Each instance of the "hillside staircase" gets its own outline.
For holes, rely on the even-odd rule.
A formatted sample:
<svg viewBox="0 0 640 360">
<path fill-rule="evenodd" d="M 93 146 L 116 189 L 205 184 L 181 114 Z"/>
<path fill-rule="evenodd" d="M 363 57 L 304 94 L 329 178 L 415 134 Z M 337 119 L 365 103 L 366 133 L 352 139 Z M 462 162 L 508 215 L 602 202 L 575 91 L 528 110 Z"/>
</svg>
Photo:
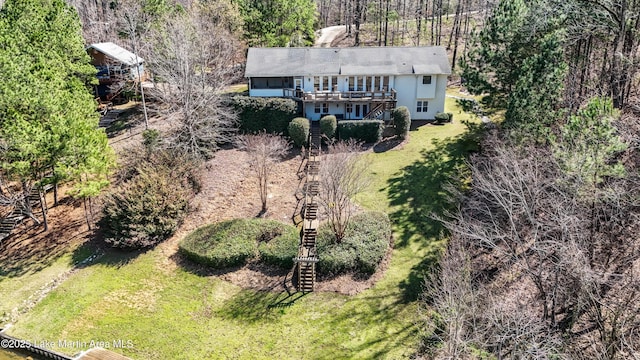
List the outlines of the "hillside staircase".
<svg viewBox="0 0 640 360">
<path fill-rule="evenodd" d="M 0 220 L 0 242 L 9 236 L 10 236 L 14 229 L 24 221 L 29 218 L 33 219 L 39 222 L 40 220 L 36 218 L 35 213 L 41 209 L 46 209 L 46 206 L 42 206 L 43 196 L 43 190 L 46 191 L 47 189 L 42 190 L 34 187 L 26 198 L 25 203 L 21 205 L 14 205 L 12 210 Z"/>
<path fill-rule="evenodd" d="M 302 229 L 300 235 L 300 240 L 298 254 L 293 260 L 296 265 L 297 277 L 297 290 L 304 293 L 313 291 L 316 279 L 316 265 L 318 261 L 316 242 L 318 228 L 319 224 L 318 213 L 319 206 L 317 197 L 319 193 L 319 159 L 321 148 L 321 134 L 320 126 L 318 121 L 312 121 L 309 136 L 309 149 L 307 153 L 307 161 L 305 173 L 304 196 L 304 200 L 301 213 L 302 221 Z"/>
</svg>

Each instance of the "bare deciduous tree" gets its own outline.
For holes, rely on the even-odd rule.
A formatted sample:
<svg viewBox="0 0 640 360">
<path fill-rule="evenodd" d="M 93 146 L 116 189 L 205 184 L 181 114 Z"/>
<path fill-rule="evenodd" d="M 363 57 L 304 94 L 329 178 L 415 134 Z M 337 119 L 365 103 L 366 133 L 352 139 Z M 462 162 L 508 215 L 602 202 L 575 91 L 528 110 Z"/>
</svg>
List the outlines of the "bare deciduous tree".
<svg viewBox="0 0 640 360">
<path fill-rule="evenodd" d="M 434 349 L 431 354 L 433 358 L 444 359 L 459 359 L 469 357 L 474 341 L 477 337 L 476 327 L 473 325 L 479 312 L 478 306 L 479 296 L 473 287 L 471 263 L 468 253 L 465 248 L 470 244 L 464 244 L 464 239 L 456 239 L 451 241 L 439 264 L 439 268 L 437 272 L 432 273 L 425 283 L 426 290 L 423 296 L 423 304 L 420 308 L 421 318 L 425 319 L 425 328 L 428 341 L 442 343 L 441 347 Z"/>
<path fill-rule="evenodd" d="M 320 190 L 319 199 L 328 216 L 328 220 L 336 236 L 336 241 L 340 242 L 344 236 L 346 228 L 354 209 L 352 201 L 353 197 L 360 193 L 368 187 L 369 181 L 367 174 L 368 163 L 367 158 L 359 154 L 360 147 L 358 143 L 352 141 L 348 142 L 338 142 L 329 146 L 328 153 L 321 159 L 319 172 L 320 182 Z"/>
<path fill-rule="evenodd" d="M 267 210 L 268 188 L 269 180 L 274 171 L 274 166 L 287 152 L 290 146 L 288 142 L 281 136 L 264 133 L 250 134 L 239 136 L 236 141 L 238 148 L 247 152 L 249 156 L 249 164 L 258 183 L 259 193 L 262 205 L 261 214 L 265 214 Z"/>
<path fill-rule="evenodd" d="M 237 115 L 223 103 L 222 91 L 226 86 L 233 70 L 233 62 L 237 48 L 233 39 L 226 30 L 209 23 L 201 16 L 196 7 L 183 13 L 174 14 L 164 22 L 162 27 L 154 30 L 150 35 L 151 50 L 147 56 L 149 67 L 154 77 L 153 93 L 164 106 L 158 110 L 174 125 L 170 142 L 171 146 L 201 157 L 208 157 L 218 148 L 219 144 L 231 141 Z"/>
<path fill-rule="evenodd" d="M 451 239 L 439 273 L 442 280 L 434 282 L 429 293 L 442 322 L 439 338 L 445 346 L 439 354 L 444 358 L 463 354 L 468 345 L 486 350 L 501 358 L 562 358 L 619 359 L 638 351 L 640 283 L 636 278 L 640 263 L 640 242 L 636 234 L 640 224 L 640 206 L 637 174 L 625 178 L 605 177 L 598 184 L 598 191 L 585 195 L 582 183 L 573 181 L 574 174 L 563 171 L 548 149 L 530 148 L 519 150 L 506 146 L 500 140 L 490 140 L 485 149 L 485 154 L 472 160 L 473 190 L 459 196 L 462 206 L 445 223 L 452 233 Z M 474 310 L 469 312 L 466 294 L 474 294 Z M 463 270 L 468 268 L 472 274 L 464 276 Z M 460 258 L 473 262 L 468 267 Z M 472 332 L 474 337 L 462 336 Z"/>
<path fill-rule="evenodd" d="M 133 53 L 136 57 L 141 48 L 141 38 L 145 36 L 152 24 L 152 18 L 149 13 L 144 11 L 143 4 L 140 0 L 119 0 L 115 9 L 115 20 L 120 34 L 127 37 L 132 48 Z M 142 72 L 140 68 L 137 64 L 138 59 L 131 59 L 136 66 L 136 75 L 141 96 L 145 126 L 146 130 L 149 126 L 145 95 L 142 80 Z"/>
</svg>

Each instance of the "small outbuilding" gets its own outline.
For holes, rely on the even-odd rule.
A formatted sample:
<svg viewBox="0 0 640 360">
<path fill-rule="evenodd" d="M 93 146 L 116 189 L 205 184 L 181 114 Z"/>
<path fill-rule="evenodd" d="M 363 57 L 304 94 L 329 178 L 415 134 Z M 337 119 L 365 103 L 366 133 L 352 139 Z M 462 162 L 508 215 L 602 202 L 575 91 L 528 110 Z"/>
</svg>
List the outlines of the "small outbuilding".
<svg viewBox="0 0 640 360">
<path fill-rule="evenodd" d="M 96 89 L 96 96 L 108 100 L 116 96 L 123 84 L 128 81 L 137 81 L 140 75 L 144 80 L 144 59 L 112 42 L 106 42 L 92 44 L 86 49 L 91 58 L 91 63 L 96 67 L 99 84 Z"/>
<path fill-rule="evenodd" d="M 92 63 L 98 70 L 98 78 L 102 78 L 121 77 L 127 80 L 134 80 L 138 78 L 138 69 L 142 75 L 144 72 L 144 59 L 112 42 L 105 42 L 90 45 L 87 50 L 92 59 Z"/>
</svg>

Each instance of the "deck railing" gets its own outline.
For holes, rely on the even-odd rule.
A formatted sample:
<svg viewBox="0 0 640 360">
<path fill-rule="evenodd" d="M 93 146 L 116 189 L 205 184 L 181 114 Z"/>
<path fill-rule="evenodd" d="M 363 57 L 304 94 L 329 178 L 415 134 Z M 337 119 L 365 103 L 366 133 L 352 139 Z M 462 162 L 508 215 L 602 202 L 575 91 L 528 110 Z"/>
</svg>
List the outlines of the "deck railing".
<svg viewBox="0 0 640 360">
<path fill-rule="evenodd" d="M 394 88 L 388 91 L 383 90 L 367 91 L 316 91 L 310 92 L 297 89 L 283 89 L 283 93 L 284 97 L 289 97 L 301 100 L 307 102 L 316 102 L 320 101 L 324 102 L 331 101 L 354 101 L 361 100 L 384 101 L 396 101 L 396 92 Z"/>
</svg>

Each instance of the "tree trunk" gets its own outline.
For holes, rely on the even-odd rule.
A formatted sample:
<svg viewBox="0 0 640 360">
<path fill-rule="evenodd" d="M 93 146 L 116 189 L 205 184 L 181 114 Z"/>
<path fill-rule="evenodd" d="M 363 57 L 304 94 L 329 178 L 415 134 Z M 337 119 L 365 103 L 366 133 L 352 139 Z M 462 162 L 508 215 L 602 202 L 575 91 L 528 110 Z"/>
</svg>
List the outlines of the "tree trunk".
<svg viewBox="0 0 640 360">
<path fill-rule="evenodd" d="M 363 0 L 356 0 L 355 9 L 354 19 L 355 29 L 355 46 L 359 46 L 360 44 L 360 35 L 361 15 L 362 10 L 361 7 L 361 1 Z"/>
<path fill-rule="evenodd" d="M 88 212 L 87 203 L 87 199 L 85 198 L 83 198 L 83 203 L 85 215 L 86 222 L 88 226 L 88 230 L 92 230 L 90 221 Z"/>
</svg>

